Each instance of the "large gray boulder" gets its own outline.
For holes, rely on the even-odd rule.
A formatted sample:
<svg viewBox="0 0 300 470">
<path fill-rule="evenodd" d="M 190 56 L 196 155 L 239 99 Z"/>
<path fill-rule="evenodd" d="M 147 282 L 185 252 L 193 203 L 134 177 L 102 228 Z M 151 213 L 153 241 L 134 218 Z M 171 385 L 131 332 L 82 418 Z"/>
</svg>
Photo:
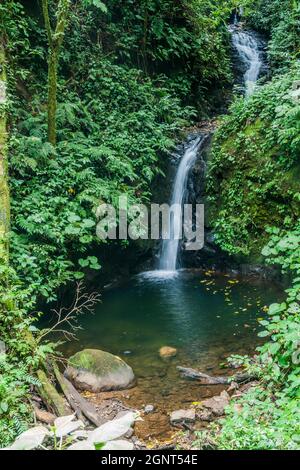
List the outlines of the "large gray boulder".
<svg viewBox="0 0 300 470">
<path fill-rule="evenodd" d="M 132 387 L 135 382 L 135 377 L 132 368 L 128 365 L 120 358 L 105 351 L 93 349 L 87 349 L 78 352 L 73 356 L 69 358 L 67 369 L 65 371 L 65 375 L 74 385 L 77 389 L 85 391 L 96 392 L 118 390 L 126 389 Z"/>
</svg>

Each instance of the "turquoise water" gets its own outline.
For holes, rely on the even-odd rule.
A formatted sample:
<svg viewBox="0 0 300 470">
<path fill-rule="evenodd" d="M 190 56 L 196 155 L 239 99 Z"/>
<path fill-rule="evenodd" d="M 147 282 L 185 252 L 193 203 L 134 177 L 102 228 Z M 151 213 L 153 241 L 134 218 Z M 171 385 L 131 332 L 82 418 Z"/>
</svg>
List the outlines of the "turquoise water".
<svg viewBox="0 0 300 470">
<path fill-rule="evenodd" d="M 132 366 L 138 381 L 138 386 L 126 392 L 114 392 L 112 396 L 119 396 L 135 407 L 140 408 L 147 404 L 154 404 L 163 414 L 213 394 L 212 387 L 203 387 L 179 377 L 176 365 L 193 367 L 213 375 L 227 373 L 223 365 L 229 355 L 252 353 L 258 344 L 259 318 L 265 317 L 264 306 L 279 299 L 282 293 L 272 284 L 255 281 L 237 279 L 215 274 L 183 271 L 175 277 L 158 277 L 153 273 L 137 276 L 115 289 L 105 292 L 102 296 L 102 302 L 96 307 L 94 315 L 87 315 L 80 318 L 81 329 L 78 333 L 78 341 L 66 344 L 63 351 L 68 355 L 84 348 L 99 348 L 118 355 Z M 160 358 L 158 351 L 161 346 L 171 346 L 178 349 L 177 357 L 167 361 Z"/>
</svg>

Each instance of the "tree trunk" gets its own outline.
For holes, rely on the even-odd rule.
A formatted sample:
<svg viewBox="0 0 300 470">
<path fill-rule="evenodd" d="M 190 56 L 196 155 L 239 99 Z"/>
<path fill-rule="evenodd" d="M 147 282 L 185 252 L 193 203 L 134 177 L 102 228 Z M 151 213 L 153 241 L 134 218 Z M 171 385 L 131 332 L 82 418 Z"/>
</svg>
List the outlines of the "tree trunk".
<svg viewBox="0 0 300 470">
<path fill-rule="evenodd" d="M 8 238 L 10 227 L 10 198 L 8 182 L 8 170 L 7 147 L 8 136 L 7 129 L 7 83 L 6 68 L 5 45 L 4 37 L 0 37 L 0 265 L 4 265 L 8 266 L 9 256 L 9 242 Z M 0 284 L 6 284 L 6 275 L 0 279 Z"/>
<path fill-rule="evenodd" d="M 145 73 L 149 72 L 148 71 L 148 67 L 147 50 L 148 26 L 149 27 L 148 22 L 149 24 L 148 0 L 144 0 L 144 21 L 143 30 L 142 49 L 142 53 Z"/>
<path fill-rule="evenodd" d="M 58 54 L 55 48 L 51 48 L 49 53 L 48 70 L 48 140 L 54 147 L 56 144 L 56 121 L 57 99 L 57 76 L 58 58 Z"/>
<path fill-rule="evenodd" d="M 68 12 L 70 4 L 70 0 L 59 0 L 56 14 L 57 22 L 54 31 L 52 30 L 50 21 L 48 4 L 48 0 L 42 0 L 42 8 L 45 26 L 47 34 L 49 47 L 48 70 L 48 140 L 54 147 L 56 144 L 56 121 L 57 99 L 57 75 L 60 48 L 62 44 L 66 25 Z"/>
</svg>

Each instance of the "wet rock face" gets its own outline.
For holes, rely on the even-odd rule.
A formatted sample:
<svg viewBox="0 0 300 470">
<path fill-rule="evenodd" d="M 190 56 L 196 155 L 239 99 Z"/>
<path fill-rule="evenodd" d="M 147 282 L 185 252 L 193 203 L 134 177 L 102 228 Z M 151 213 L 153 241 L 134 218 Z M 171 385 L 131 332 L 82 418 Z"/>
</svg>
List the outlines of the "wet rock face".
<svg viewBox="0 0 300 470">
<path fill-rule="evenodd" d="M 122 390 L 132 387 L 135 383 L 135 377 L 133 371 L 130 366 L 125 363 L 122 359 L 107 352 L 93 349 L 86 349 L 77 353 L 69 359 L 67 368 L 64 375 L 72 382 L 77 389 L 96 393 L 101 391 Z"/>
<path fill-rule="evenodd" d="M 183 246 L 180 254 L 181 264 L 187 268 L 210 267 L 216 265 L 217 268 L 224 265 L 226 256 L 218 247 L 215 243 L 214 235 L 207 223 L 207 216 L 204 221 L 205 239 L 205 243 L 202 249 L 198 251 L 186 251 Z M 188 192 L 186 203 L 193 205 L 194 209 L 197 204 L 203 204 L 205 213 L 206 215 L 207 209 L 206 179 L 207 173 L 207 162 L 210 150 L 211 141 L 213 133 L 208 128 L 208 134 L 210 134 L 204 147 L 199 154 L 196 162 L 189 176 L 187 192 Z"/>
</svg>

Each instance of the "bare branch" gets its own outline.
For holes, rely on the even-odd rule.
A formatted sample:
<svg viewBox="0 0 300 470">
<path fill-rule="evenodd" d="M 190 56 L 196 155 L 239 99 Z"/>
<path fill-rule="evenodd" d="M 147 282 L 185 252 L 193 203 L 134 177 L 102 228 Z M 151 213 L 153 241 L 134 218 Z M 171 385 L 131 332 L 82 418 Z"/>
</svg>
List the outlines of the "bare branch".
<svg viewBox="0 0 300 470">
<path fill-rule="evenodd" d="M 56 315 L 57 319 L 53 326 L 44 330 L 39 337 L 38 341 L 41 341 L 44 337 L 54 333 L 59 333 L 63 335 L 66 340 L 76 340 L 76 332 L 82 328 L 78 323 L 79 316 L 88 313 L 93 313 L 95 305 L 100 302 L 101 295 L 95 292 L 91 293 L 86 292 L 82 282 L 78 282 L 76 288 L 74 298 L 69 307 L 65 307 L 63 306 L 58 309 L 52 309 L 52 312 Z"/>
</svg>

